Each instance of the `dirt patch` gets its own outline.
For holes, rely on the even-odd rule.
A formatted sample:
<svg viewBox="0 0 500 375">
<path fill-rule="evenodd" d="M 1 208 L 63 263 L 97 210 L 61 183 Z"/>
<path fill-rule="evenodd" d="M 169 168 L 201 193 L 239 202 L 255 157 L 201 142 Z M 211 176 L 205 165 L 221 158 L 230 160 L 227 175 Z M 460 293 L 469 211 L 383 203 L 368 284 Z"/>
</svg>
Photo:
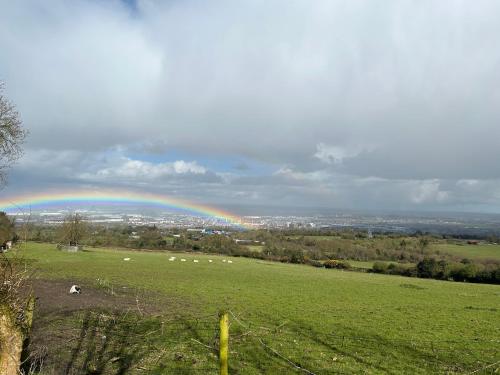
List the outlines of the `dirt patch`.
<svg viewBox="0 0 500 375">
<path fill-rule="evenodd" d="M 69 291 L 74 282 L 63 280 L 48 280 L 38 279 L 33 281 L 33 287 L 36 298 L 35 320 L 39 317 L 55 314 L 58 315 L 70 315 L 79 310 L 98 310 L 123 311 L 135 309 L 142 314 L 151 314 L 160 313 L 164 310 L 166 306 L 160 306 L 158 300 L 160 297 L 150 293 L 138 292 L 125 288 L 97 288 L 84 283 L 78 284 L 82 289 L 81 294 L 70 294 Z M 168 302 L 165 297 L 163 302 Z"/>
<path fill-rule="evenodd" d="M 36 279 L 32 280 L 36 301 L 33 324 L 28 347 L 25 354 L 26 369 L 39 370 L 44 374 L 107 374 L 128 373 L 131 366 L 147 354 L 142 351 L 141 336 L 146 332 L 150 332 L 162 320 L 159 316 L 169 315 L 176 301 L 165 296 L 143 291 L 138 291 L 122 287 L 104 288 L 96 287 L 86 283 L 78 283 L 82 291 L 80 295 L 73 295 L 68 292 L 75 282 L 70 280 L 57 280 Z M 138 341 L 132 346 L 134 340 Z"/>
</svg>

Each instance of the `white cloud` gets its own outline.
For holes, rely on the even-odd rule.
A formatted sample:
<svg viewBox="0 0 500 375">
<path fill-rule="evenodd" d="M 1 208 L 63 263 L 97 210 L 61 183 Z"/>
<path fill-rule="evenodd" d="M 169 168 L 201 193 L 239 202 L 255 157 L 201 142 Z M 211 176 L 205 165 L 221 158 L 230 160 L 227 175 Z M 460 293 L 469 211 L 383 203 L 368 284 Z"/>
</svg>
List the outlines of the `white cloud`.
<svg viewBox="0 0 500 375">
<path fill-rule="evenodd" d="M 192 174 L 197 175 L 207 173 L 207 169 L 202 166 L 198 165 L 196 161 L 187 162 L 182 160 L 164 163 L 154 163 L 122 157 L 118 164 L 98 170 L 94 173 L 83 173 L 80 177 L 84 179 L 105 179 L 109 180 L 117 178 L 120 179 L 129 179 L 153 180 L 171 176 Z"/>
<path fill-rule="evenodd" d="M 359 146 L 337 146 L 327 145 L 323 143 L 319 143 L 316 147 L 316 152 L 313 157 L 315 157 L 324 163 L 329 164 L 339 165 L 343 163 L 344 159 L 352 158 L 358 156 L 361 152 L 370 150 L 371 148 Z"/>
<path fill-rule="evenodd" d="M 289 167 L 283 167 L 273 173 L 274 176 L 278 176 L 283 177 L 290 180 L 294 180 L 304 182 L 319 182 L 324 180 L 328 178 L 328 175 L 323 171 L 315 171 L 304 173 L 305 172 L 295 171 Z"/>
<path fill-rule="evenodd" d="M 430 180 L 428 181 L 417 181 L 410 183 L 415 186 L 413 186 L 410 191 L 411 202 L 418 204 L 427 203 L 442 203 L 446 201 L 449 197 L 449 193 L 445 191 L 440 190 L 440 182 L 437 180 Z"/>
<path fill-rule="evenodd" d="M 11 183 L 28 184 L 27 180 L 82 183 L 109 183 L 123 181 L 166 187 L 171 182 L 176 190 L 192 194 L 193 179 L 214 183 L 210 189 L 198 189 L 198 194 L 224 199 L 238 196 L 235 192 L 262 199 L 263 205 L 282 198 L 322 205 L 432 206 L 484 202 L 500 205 L 498 184 L 500 149 L 497 145 L 500 134 L 500 76 L 498 72 L 500 49 L 498 44 L 500 3 L 485 0 L 401 1 L 378 4 L 345 0 L 291 1 L 138 1 L 136 12 L 120 1 L 4 0 L 0 17 L 0 79 L 5 80 L 7 95 L 16 103 L 30 132 L 26 156 L 13 172 Z M 251 167 L 232 170 L 226 166 L 242 160 Z M 207 167 L 207 160 L 217 160 L 217 168 Z"/>
</svg>

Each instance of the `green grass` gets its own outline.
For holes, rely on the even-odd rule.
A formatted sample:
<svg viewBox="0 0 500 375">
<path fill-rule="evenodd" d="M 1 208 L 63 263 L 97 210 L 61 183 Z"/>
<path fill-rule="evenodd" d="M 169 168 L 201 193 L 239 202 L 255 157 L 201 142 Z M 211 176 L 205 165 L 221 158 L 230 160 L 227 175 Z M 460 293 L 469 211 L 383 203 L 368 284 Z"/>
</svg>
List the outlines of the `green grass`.
<svg viewBox="0 0 500 375">
<path fill-rule="evenodd" d="M 445 243 L 441 244 L 435 244 L 431 245 L 433 249 L 439 250 L 442 253 L 446 253 L 466 258 L 473 259 L 493 259 L 500 260 L 500 245 L 488 244 L 468 245 L 470 244 L 456 244 Z"/>
<path fill-rule="evenodd" d="M 499 360 L 500 316 L 500 286 L 429 280 L 316 268 L 308 266 L 274 263 L 254 259 L 232 258 L 233 264 L 222 263 L 223 257 L 193 254 L 174 254 L 189 261 L 168 262 L 171 253 L 160 253 L 97 249 L 73 254 L 57 251 L 53 245 L 30 244 L 22 251 L 26 259 L 32 259 L 40 277 L 94 283 L 103 278 L 118 289 L 124 286 L 149 290 L 170 298 L 169 315 L 178 317 L 207 316 L 203 321 L 217 323 L 216 313 L 221 309 L 230 309 L 240 320 L 232 318 L 230 363 L 233 374 L 272 374 L 295 373 L 292 367 L 263 346 L 262 342 L 296 363 L 317 374 L 343 373 L 392 374 L 462 373 L 486 366 Z M 156 354 L 163 346 L 194 334 L 201 343 L 209 344 L 212 336 L 206 337 L 192 327 L 186 327 L 181 333 L 177 332 L 166 338 L 167 330 L 154 342 Z M 192 346 L 176 346 L 176 351 L 199 358 L 208 357 L 214 365 L 215 357 L 200 344 L 191 342 Z M 152 368 L 152 360 L 142 365 L 152 373 L 174 373 L 163 370 L 167 365 L 159 359 Z M 499 366 L 493 366 L 481 373 L 492 373 Z M 129 262 L 122 261 L 124 257 L 131 257 Z M 196 367 L 203 358 L 191 366 Z"/>
</svg>

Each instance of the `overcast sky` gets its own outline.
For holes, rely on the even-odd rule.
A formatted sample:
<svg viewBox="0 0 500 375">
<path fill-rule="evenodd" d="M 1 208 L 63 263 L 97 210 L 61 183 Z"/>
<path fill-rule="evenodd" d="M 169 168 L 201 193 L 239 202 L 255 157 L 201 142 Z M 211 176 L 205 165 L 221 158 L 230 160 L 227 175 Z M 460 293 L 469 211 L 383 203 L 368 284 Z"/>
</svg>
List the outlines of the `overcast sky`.
<svg viewBox="0 0 500 375">
<path fill-rule="evenodd" d="M 9 185 L 1 194 L 61 187 L 128 187 L 220 205 L 234 204 L 372 209 L 500 211 L 500 1 L 421 0 L 407 1 L 261 0 L 238 1 L 150 0 L 127 1 L 81 0 L 0 0 L 0 80 L 5 81 L 5 93 L 16 105 L 30 134 L 24 157 L 11 172 Z"/>
</svg>

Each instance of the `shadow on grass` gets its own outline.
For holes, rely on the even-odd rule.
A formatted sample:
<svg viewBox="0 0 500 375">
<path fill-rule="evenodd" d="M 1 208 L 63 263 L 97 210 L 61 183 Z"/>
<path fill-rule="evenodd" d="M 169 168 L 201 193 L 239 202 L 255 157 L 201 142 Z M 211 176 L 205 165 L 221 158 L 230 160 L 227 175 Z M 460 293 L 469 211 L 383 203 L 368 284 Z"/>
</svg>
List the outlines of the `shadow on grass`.
<svg viewBox="0 0 500 375">
<path fill-rule="evenodd" d="M 87 311 L 73 317 L 79 324 L 79 328 L 68 325 L 61 326 L 59 332 L 53 330 L 51 340 L 61 356 L 50 363 L 52 372 L 69 375 L 78 374 L 127 374 L 131 368 L 142 360 L 148 352 L 149 346 L 140 341 L 139 337 L 147 327 L 142 326 L 137 320 L 131 319 L 125 315 L 110 314 L 106 312 L 95 312 Z"/>
<path fill-rule="evenodd" d="M 425 341 L 411 338 L 410 334 L 395 338 L 390 338 L 384 335 L 341 325 L 325 326 L 323 330 L 312 326 L 310 322 L 300 321 L 282 323 L 274 328 L 250 324 L 243 319 L 247 327 L 236 329 L 232 333 L 232 363 L 236 374 L 257 373 L 261 374 L 290 373 L 341 374 L 369 372 L 389 374 L 412 373 L 460 373 L 469 372 L 490 364 L 498 357 L 499 350 L 484 342 L 474 340 L 460 339 L 456 341 L 436 340 Z M 484 373 L 494 373 L 495 368 L 490 366 Z M 252 371 L 243 371 L 245 364 L 249 366 Z"/>
<path fill-rule="evenodd" d="M 86 375 L 119 375 L 140 373 L 155 374 L 167 374 L 216 373 L 217 358 L 215 352 L 215 338 L 216 316 L 209 322 L 195 322 L 188 320 L 178 319 L 171 321 L 162 317 L 146 317 L 133 312 L 116 312 L 88 310 L 67 312 L 63 315 L 51 314 L 39 320 L 35 339 L 29 344 L 23 368 L 27 372 L 45 374 Z"/>
</svg>

